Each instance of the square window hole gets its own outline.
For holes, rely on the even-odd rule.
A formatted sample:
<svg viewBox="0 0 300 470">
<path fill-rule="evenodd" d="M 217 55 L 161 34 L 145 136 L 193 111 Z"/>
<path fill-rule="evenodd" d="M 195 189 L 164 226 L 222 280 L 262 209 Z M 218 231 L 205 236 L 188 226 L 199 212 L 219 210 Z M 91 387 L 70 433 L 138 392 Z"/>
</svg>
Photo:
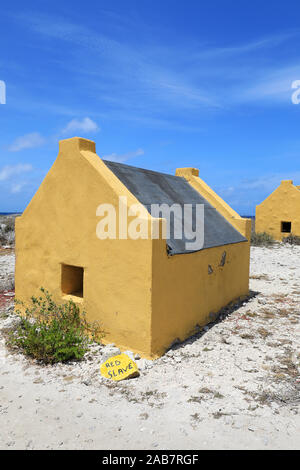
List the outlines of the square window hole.
<svg viewBox="0 0 300 470">
<path fill-rule="evenodd" d="M 61 279 L 61 289 L 63 294 L 70 295 L 78 297 L 83 298 L 83 288 L 84 268 L 76 266 L 62 264 Z"/>
<path fill-rule="evenodd" d="M 281 232 L 284 233 L 291 233 L 291 222 L 281 222 Z"/>
</svg>

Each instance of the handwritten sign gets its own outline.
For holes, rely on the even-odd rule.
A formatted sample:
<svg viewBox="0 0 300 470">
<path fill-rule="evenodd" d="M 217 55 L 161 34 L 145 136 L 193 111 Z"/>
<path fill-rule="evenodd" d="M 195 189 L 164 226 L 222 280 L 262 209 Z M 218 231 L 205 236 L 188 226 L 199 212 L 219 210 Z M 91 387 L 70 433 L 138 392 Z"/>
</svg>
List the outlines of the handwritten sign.
<svg viewBox="0 0 300 470">
<path fill-rule="evenodd" d="M 121 354 L 112 357 L 107 360 L 102 364 L 101 363 L 100 369 L 101 375 L 109 379 L 117 381 L 123 380 L 125 379 L 139 376 L 138 368 L 136 364 L 130 357 L 125 354 Z"/>
</svg>

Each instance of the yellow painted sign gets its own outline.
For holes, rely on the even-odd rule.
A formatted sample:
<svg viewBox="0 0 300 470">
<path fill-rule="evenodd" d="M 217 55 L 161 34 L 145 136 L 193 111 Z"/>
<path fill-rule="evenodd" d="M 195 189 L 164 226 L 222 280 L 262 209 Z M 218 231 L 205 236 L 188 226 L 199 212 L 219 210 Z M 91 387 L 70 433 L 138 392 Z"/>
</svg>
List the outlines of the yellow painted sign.
<svg viewBox="0 0 300 470">
<path fill-rule="evenodd" d="M 117 381 L 123 380 L 132 377 L 137 377 L 139 374 L 138 368 L 136 364 L 130 357 L 125 354 L 120 354 L 110 358 L 102 364 L 101 363 L 100 369 L 101 375 L 109 379 Z"/>
</svg>

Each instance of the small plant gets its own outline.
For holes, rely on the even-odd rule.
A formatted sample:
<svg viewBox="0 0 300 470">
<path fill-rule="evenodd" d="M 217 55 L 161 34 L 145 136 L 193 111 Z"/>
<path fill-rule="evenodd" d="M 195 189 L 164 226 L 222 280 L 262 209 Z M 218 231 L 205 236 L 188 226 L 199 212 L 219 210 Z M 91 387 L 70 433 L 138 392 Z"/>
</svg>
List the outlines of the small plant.
<svg viewBox="0 0 300 470">
<path fill-rule="evenodd" d="M 0 246 L 5 245 L 11 246 L 14 245 L 15 238 L 15 234 L 14 229 L 15 219 L 13 218 L 4 218 L 0 217 Z"/>
<path fill-rule="evenodd" d="M 266 328 L 261 327 L 259 328 L 258 328 L 257 332 L 264 338 L 265 338 L 272 335 L 273 334 L 265 329 Z"/>
<path fill-rule="evenodd" d="M 288 236 L 283 238 L 282 241 L 285 244 L 296 245 L 300 245 L 300 236 L 293 235 L 292 233 Z"/>
<path fill-rule="evenodd" d="M 46 289 L 41 288 L 41 297 L 31 297 L 31 306 L 25 308 L 25 316 L 18 309 L 16 313 L 20 319 L 19 325 L 16 331 L 10 333 L 8 343 L 10 346 L 21 349 L 26 354 L 45 363 L 65 362 L 71 359 L 81 360 L 88 349 L 88 345 L 92 340 L 99 341 L 104 335 L 104 333 L 97 323 L 91 323 L 86 320 L 85 312 L 80 312 L 80 308 L 71 300 L 63 304 L 58 304 L 54 302 L 51 295 Z M 15 302 L 24 305 L 19 300 Z"/>
<path fill-rule="evenodd" d="M 256 233 L 252 233 L 251 238 L 251 245 L 256 246 L 272 246 L 275 242 L 274 238 L 269 234 L 265 232 L 260 232 Z"/>
</svg>

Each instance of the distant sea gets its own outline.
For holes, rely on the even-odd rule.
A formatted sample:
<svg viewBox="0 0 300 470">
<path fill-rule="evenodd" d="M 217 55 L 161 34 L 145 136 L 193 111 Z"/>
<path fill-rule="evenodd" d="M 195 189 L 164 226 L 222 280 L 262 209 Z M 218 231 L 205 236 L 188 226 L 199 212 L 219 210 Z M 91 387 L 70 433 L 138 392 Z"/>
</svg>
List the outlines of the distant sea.
<svg viewBox="0 0 300 470">
<path fill-rule="evenodd" d="M 22 214 L 22 212 L 0 212 L 0 215 L 11 215 Z"/>
</svg>

